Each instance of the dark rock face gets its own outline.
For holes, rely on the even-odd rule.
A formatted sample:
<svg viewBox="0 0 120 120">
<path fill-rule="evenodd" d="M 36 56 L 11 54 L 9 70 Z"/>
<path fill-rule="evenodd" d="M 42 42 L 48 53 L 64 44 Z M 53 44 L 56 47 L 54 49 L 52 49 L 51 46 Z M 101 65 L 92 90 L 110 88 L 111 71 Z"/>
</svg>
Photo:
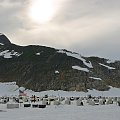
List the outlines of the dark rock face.
<svg viewBox="0 0 120 120">
<path fill-rule="evenodd" d="M 4 35 L 0 33 L 0 43 L 5 44 L 3 45 L 7 45 L 11 44 L 10 40 Z"/>
<path fill-rule="evenodd" d="M 42 46 L 32 46 L 34 45 L 23 47 L 24 46 L 19 46 L 12 44 L 7 40 L 7 42 L 3 43 L 6 45 L 0 45 L 0 82 L 7 82 L 16 81 L 19 86 L 23 86 L 29 89 L 36 90 L 34 91 L 52 90 L 50 89 L 57 90 L 70 90 L 87 91 L 87 89 L 95 89 L 103 91 L 109 89 L 109 86 L 117 87 L 120 88 L 120 61 L 117 61 L 113 63 L 109 63 L 108 64 L 107 59 L 96 57 L 82 57 L 76 53 L 71 52 L 66 50 L 61 50 L 61 52 L 59 52 L 59 50 L 53 48 Z M 73 66 L 79 66 L 79 69 L 83 68 L 81 69 L 83 70 L 72 69 Z M 90 63 L 92 64 L 92 67 L 89 67 Z M 7 37 L 3 36 L 4 40 Z M 74 56 L 80 56 L 80 59 L 77 57 Z"/>
</svg>

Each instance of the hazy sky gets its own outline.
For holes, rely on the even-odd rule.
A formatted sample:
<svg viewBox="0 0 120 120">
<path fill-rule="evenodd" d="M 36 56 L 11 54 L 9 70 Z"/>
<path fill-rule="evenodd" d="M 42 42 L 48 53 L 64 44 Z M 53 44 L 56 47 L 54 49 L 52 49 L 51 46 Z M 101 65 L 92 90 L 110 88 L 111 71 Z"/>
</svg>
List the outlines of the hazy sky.
<svg viewBox="0 0 120 120">
<path fill-rule="evenodd" d="M 49 46 L 57 48 L 61 48 L 71 50 L 79 53 L 85 56 L 97 56 L 104 57 L 112 59 L 120 59 L 120 54 L 119 56 L 120 48 L 120 0 L 0 0 L 0 31 L 6 35 L 10 38 L 11 42 L 21 45 L 37 44 Z"/>
</svg>

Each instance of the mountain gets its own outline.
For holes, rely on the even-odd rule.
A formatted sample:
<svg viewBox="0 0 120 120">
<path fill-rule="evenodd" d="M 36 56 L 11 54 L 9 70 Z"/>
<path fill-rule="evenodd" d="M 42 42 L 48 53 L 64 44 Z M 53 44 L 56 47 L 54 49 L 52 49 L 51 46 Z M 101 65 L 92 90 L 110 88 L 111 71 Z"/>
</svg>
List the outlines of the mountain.
<svg viewBox="0 0 120 120">
<path fill-rule="evenodd" d="M 88 89 L 93 90 L 91 89 L 101 90 L 99 91 L 109 90 L 110 86 L 120 88 L 120 61 L 111 61 L 107 59 L 103 58 L 95 57 L 85 57 L 80 55 L 80 54 L 62 49 L 57 49 L 44 46 L 33 45 L 25 46 L 19 46 L 11 43 L 9 39 L 4 35 L 0 34 L 0 67 L 0 82 L 14 82 L 14 81 L 20 86 L 37 91 L 52 90 L 50 89 L 57 90 L 68 90 L 87 91 Z"/>
<path fill-rule="evenodd" d="M 12 43 L 10 41 L 4 34 L 0 33 L 0 44 L 3 45 L 8 45 Z"/>
</svg>

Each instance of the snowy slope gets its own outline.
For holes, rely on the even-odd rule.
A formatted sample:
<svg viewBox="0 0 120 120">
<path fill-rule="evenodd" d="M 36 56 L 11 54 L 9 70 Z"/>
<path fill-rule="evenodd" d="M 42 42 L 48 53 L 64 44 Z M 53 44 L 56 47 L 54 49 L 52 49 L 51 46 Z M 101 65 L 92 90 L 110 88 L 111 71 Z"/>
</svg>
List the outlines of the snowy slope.
<svg viewBox="0 0 120 120">
<path fill-rule="evenodd" d="M 93 90 L 88 90 L 88 91 L 87 93 L 83 92 L 70 91 L 68 92 L 69 91 L 64 91 L 60 90 L 56 91 L 52 90 L 40 92 L 35 92 L 31 90 L 26 89 L 26 91 L 24 91 L 28 94 L 26 95 L 32 96 L 34 94 L 39 96 L 43 96 L 47 94 L 50 96 L 54 95 L 57 96 L 69 97 L 76 96 L 86 96 L 90 94 L 93 96 L 116 96 L 120 97 L 120 89 L 118 88 L 109 87 L 112 88 L 108 91 L 103 91 L 105 92 L 101 91 Z M 10 82 L 8 83 L 0 83 L 0 96 L 7 96 L 18 95 L 19 93 L 19 89 L 25 89 L 22 87 L 19 88 L 18 85 L 17 86 L 15 82 Z"/>
<path fill-rule="evenodd" d="M 107 62 L 108 64 L 113 63 L 117 62 L 115 61 L 117 60 L 107 60 Z"/>
<path fill-rule="evenodd" d="M 111 67 L 107 65 L 105 65 L 101 63 L 98 64 L 111 70 L 117 69 L 112 67 Z"/>
<path fill-rule="evenodd" d="M 61 53 L 66 53 L 67 56 L 70 56 L 78 59 L 82 61 L 83 61 L 84 65 L 85 65 L 89 68 L 93 68 L 92 63 L 90 61 L 86 62 L 86 61 L 80 54 L 73 52 L 68 52 L 64 50 L 60 49 L 60 50 L 56 52 Z"/>
<path fill-rule="evenodd" d="M 13 95 L 17 95 L 18 93 L 17 89 L 19 88 L 17 84 L 16 86 L 16 82 L 8 82 L 4 83 L 0 83 L 0 96 L 6 96 Z"/>
</svg>

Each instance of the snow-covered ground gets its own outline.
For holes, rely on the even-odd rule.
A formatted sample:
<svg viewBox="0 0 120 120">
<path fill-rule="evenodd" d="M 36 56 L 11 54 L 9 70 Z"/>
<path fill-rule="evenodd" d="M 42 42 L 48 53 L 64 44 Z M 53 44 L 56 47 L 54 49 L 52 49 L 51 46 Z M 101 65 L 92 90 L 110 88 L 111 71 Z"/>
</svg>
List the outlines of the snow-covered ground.
<svg viewBox="0 0 120 120">
<path fill-rule="evenodd" d="M 120 107 L 114 104 L 115 105 L 107 105 L 101 106 L 103 105 L 95 106 L 84 106 L 66 105 L 54 106 L 52 105 L 47 107 L 43 109 L 39 108 L 21 108 L 23 107 L 16 109 L 6 109 L 5 106 L 1 106 L 0 104 L 0 109 L 3 108 L 1 109 L 5 112 L 0 112 L 0 120 L 119 120 L 120 118 Z"/>
<path fill-rule="evenodd" d="M 7 109 L 7 105 L 5 104 L 0 104 L 0 120 L 119 120 L 120 118 L 120 106 L 118 106 L 114 101 L 114 104 L 104 105 L 94 105 L 96 106 L 88 105 L 89 104 L 84 101 L 84 106 L 77 106 L 75 103 L 75 102 L 70 105 L 60 104 L 62 105 L 50 105 L 45 108 L 31 108 L 33 107 L 28 108 L 24 108 L 22 104 L 19 108 L 11 109 Z M 58 90 L 60 91 L 52 91 L 54 90 L 39 92 L 35 92 L 31 90 L 25 90 L 26 93 L 30 96 L 34 94 L 39 96 L 43 96 L 47 95 L 52 96 L 54 95 L 58 97 L 62 96 L 65 97 L 84 96 L 84 97 L 90 94 L 93 96 L 113 96 L 120 97 L 120 89 L 111 87 L 111 88 L 109 91 L 103 92 L 95 90 L 89 90 L 88 93 L 72 91 L 70 92 L 64 91 Z M 0 83 L 0 96 L 11 96 L 18 95 L 19 93 L 19 89 L 25 89 L 22 87 L 18 87 L 15 82 L 10 82 L 8 83 Z M 38 104 L 37 102 L 36 104 Z"/>
<path fill-rule="evenodd" d="M 39 92 L 35 92 L 31 90 L 26 89 L 25 92 L 26 93 L 28 93 L 26 94 L 30 96 L 34 95 L 41 96 L 47 95 L 52 96 L 52 95 L 56 96 L 67 97 L 78 97 L 82 96 L 84 97 L 91 94 L 92 96 L 96 96 L 96 97 L 100 96 L 113 97 L 120 97 L 120 88 L 115 88 L 110 86 L 111 89 L 108 91 L 99 91 L 92 89 L 94 90 L 88 90 L 88 92 L 83 92 L 71 91 L 67 92 L 69 91 L 64 91 L 60 90 L 56 91 L 52 90 Z M 14 82 L 8 82 L 4 83 L 0 83 L 0 96 L 18 96 L 19 94 L 19 89 L 23 89 L 25 89 L 21 87 L 19 88 L 19 86 Z"/>
<path fill-rule="evenodd" d="M 108 91 L 103 91 L 105 92 L 101 91 L 98 91 L 94 89 L 92 90 L 88 90 L 88 92 L 83 92 L 71 91 L 67 92 L 69 91 L 64 91 L 60 90 L 56 91 L 53 90 L 40 92 L 38 93 L 36 93 L 36 95 L 41 96 L 48 95 L 53 96 L 51 95 L 66 97 L 77 97 L 81 96 L 84 97 L 90 95 L 98 97 L 98 96 L 113 97 L 120 97 L 120 89 L 119 88 L 115 88 L 111 87 L 112 88 Z M 29 93 L 30 94 L 33 92 Z"/>
</svg>

